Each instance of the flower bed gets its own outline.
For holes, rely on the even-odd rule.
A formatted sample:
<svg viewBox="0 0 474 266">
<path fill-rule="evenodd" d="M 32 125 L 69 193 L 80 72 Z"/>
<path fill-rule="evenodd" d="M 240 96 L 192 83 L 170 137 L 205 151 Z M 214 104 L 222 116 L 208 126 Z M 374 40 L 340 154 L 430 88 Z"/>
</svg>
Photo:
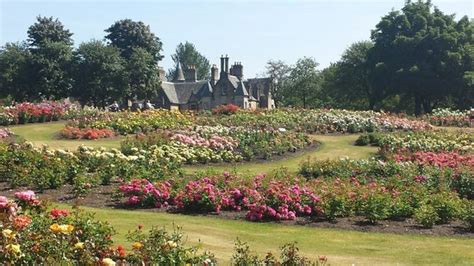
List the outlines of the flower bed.
<svg viewBox="0 0 474 266">
<path fill-rule="evenodd" d="M 126 156 L 116 149 L 109 150 L 88 148 L 84 146 L 79 147 L 77 151 L 71 152 L 60 150 L 52 151 L 45 148 L 36 148 L 25 142 L 24 144 L 0 144 L 0 181 L 7 181 L 12 187 L 27 186 L 38 189 L 57 188 L 65 184 L 72 184 L 75 190 L 79 194 L 85 193 L 92 186 L 102 184 L 108 184 L 119 178 L 128 180 L 134 177 L 145 177 L 155 180 L 159 180 L 165 177 L 177 176 L 181 174 L 181 165 L 179 161 L 166 157 L 160 151 L 152 150 L 147 151 L 139 150 Z"/>
<path fill-rule="evenodd" d="M 67 124 L 74 127 L 84 128 L 109 129 L 113 130 L 118 134 L 124 135 L 128 134 L 152 132 L 158 129 L 173 129 L 187 126 L 191 124 L 192 115 L 160 109 L 156 110 L 150 110 L 143 112 L 107 112 L 101 113 L 94 117 L 84 116 L 72 120 Z"/>
<path fill-rule="evenodd" d="M 51 101 L 45 101 L 47 102 L 36 103 L 32 103 L 26 102 L 20 103 L 14 106 L 6 107 L 0 110 L 0 124 L 5 126 L 10 125 L 30 123 L 56 121 L 64 116 L 65 114 L 72 106 L 69 104 Z"/>
<path fill-rule="evenodd" d="M 216 260 L 213 254 L 207 251 L 199 253 L 199 247 L 185 247 L 182 233 L 179 227 L 170 232 L 164 229 L 152 228 L 146 233 L 140 224 L 137 229 L 127 234 L 127 240 L 132 243 L 130 249 L 120 245 L 114 245 L 112 238 L 116 231 L 107 223 L 96 220 L 91 213 L 87 213 L 76 208 L 71 211 L 63 209 L 53 209 L 49 211 L 46 205 L 37 198 L 34 192 L 30 191 L 15 192 L 15 199 L 9 199 L 0 195 L 0 262 L 7 265 L 54 265 L 58 264 L 103 265 L 203 265 L 207 266 L 216 265 Z M 281 248 L 282 256 L 287 264 L 297 265 L 324 265 L 327 261 L 327 257 L 321 256 L 318 261 L 314 262 L 298 254 L 298 250 L 295 244 L 286 244 Z M 249 256 L 251 251 L 245 242 L 236 241 L 236 251 L 232 258 L 232 262 L 242 266 L 252 262 L 264 263 L 256 256 L 250 261 Z M 267 255 L 265 261 L 277 265 L 281 264 L 280 260 L 272 255 Z"/>
<path fill-rule="evenodd" d="M 121 145 L 123 153 L 127 154 L 133 149 L 147 149 L 154 148 L 165 154 L 165 157 L 176 158 L 180 161 L 191 164 L 196 163 L 221 162 L 233 162 L 245 160 L 260 159 L 268 159 L 276 155 L 280 155 L 290 152 L 294 152 L 305 147 L 311 143 L 308 136 L 302 133 L 284 132 L 272 130 L 249 130 L 242 127 L 204 126 L 195 126 L 180 130 L 175 130 L 159 131 L 152 133 L 130 137 L 123 141 Z"/>
<path fill-rule="evenodd" d="M 165 208 L 187 213 L 192 212 L 202 213 L 228 211 L 234 212 L 245 211 L 245 218 L 251 221 L 274 220 L 293 220 L 299 217 L 332 220 L 338 217 L 363 216 L 371 223 L 387 219 L 404 219 L 413 217 L 423 226 L 429 227 L 436 223 L 445 223 L 457 219 L 464 219 L 471 229 L 474 224 L 470 224 L 472 200 L 459 198 L 470 195 L 448 191 L 443 189 L 449 181 L 442 178 L 435 180 L 436 176 L 422 175 L 416 172 L 404 172 L 370 178 L 363 174 L 359 175 L 355 174 L 348 178 L 333 178 L 305 180 L 287 177 L 279 178 L 275 177 L 257 176 L 252 180 L 245 179 L 225 173 L 224 175 L 192 179 L 187 182 L 173 180 L 153 183 L 143 179 L 126 182 L 119 187 L 119 192 L 125 200 L 125 204 L 132 207 L 146 207 Z M 428 214 L 424 213 L 427 209 L 431 210 Z M 456 175 L 451 173 L 452 178 Z M 440 183 L 443 179 L 445 183 Z"/>
<path fill-rule="evenodd" d="M 452 110 L 448 108 L 437 108 L 439 109 L 434 109 L 432 113 L 424 117 L 430 124 L 437 126 L 445 126 L 466 127 L 470 127 L 469 112 L 468 110 L 461 111 L 459 110 Z"/>
<path fill-rule="evenodd" d="M 207 125 L 242 126 L 248 128 L 282 128 L 310 133 L 353 133 L 370 131 L 415 130 L 426 130 L 431 128 L 426 122 L 388 114 L 380 112 L 366 111 L 354 111 L 331 109 L 314 109 L 310 110 L 302 109 L 276 109 L 268 111 L 239 111 L 232 115 L 222 116 L 203 115 L 196 117 L 198 124 Z"/>
<path fill-rule="evenodd" d="M 59 134 L 61 138 L 70 139 L 86 139 L 93 140 L 101 138 L 109 138 L 114 136 L 115 135 L 114 131 L 113 131 L 109 129 L 105 129 L 85 128 L 83 129 L 75 127 L 66 126 L 66 127 L 59 132 Z"/>
</svg>

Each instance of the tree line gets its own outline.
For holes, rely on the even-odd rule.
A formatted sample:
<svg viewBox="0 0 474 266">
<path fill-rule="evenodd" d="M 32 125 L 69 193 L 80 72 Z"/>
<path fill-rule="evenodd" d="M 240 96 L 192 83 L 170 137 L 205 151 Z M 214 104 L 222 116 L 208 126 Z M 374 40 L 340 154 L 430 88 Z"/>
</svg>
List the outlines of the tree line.
<svg viewBox="0 0 474 266">
<path fill-rule="evenodd" d="M 430 1 L 419 0 L 415 2 L 407 1 L 401 10 L 388 12 L 372 30 L 370 40 L 357 42 L 349 46 L 344 52 L 341 59 L 320 71 L 316 59 L 308 57 L 300 58 L 293 66 L 279 60 L 271 60 L 267 63 L 265 76 L 271 77 L 274 81 L 272 92 L 277 106 L 300 106 L 306 108 L 330 107 L 334 108 L 382 110 L 420 114 L 431 111 L 434 107 L 448 107 L 464 109 L 474 106 L 474 22 L 466 16 L 456 20 L 454 15 L 447 15 L 432 5 Z M 38 17 L 36 23 L 29 27 L 27 40 L 21 43 L 7 43 L 0 51 L 0 97 L 9 97 L 17 101 L 45 99 L 59 99 L 73 95 L 82 103 L 100 106 L 128 99 L 150 99 L 158 93 L 160 86 L 158 63 L 162 58 L 162 41 L 143 23 L 126 19 L 118 21 L 105 30 L 105 40 L 93 40 L 80 44 L 76 50 L 73 46 L 72 34 L 56 18 Z M 200 53 L 192 43 L 186 42 L 178 45 L 172 58 L 176 66 L 167 71 L 166 78 L 173 79 L 178 63 L 185 71 L 189 65 L 195 66 L 198 79 L 209 79 L 210 64 L 208 59 Z"/>
<path fill-rule="evenodd" d="M 274 95 L 279 106 L 325 107 L 378 110 L 383 109 L 388 111 L 413 113 L 417 115 L 430 111 L 435 107 L 447 107 L 465 109 L 474 106 L 474 22 L 466 16 L 456 21 L 454 15 L 447 15 L 432 5 L 430 1 L 419 1 L 414 2 L 408 1 L 400 11 L 392 11 L 385 15 L 372 31 L 370 40 L 354 43 L 347 48 L 339 61 L 320 71 L 317 69 L 318 63 L 312 58 L 303 58 L 298 60 L 295 65 L 290 66 L 281 61 L 276 60 L 268 61 L 266 74 L 274 78 Z"/>
<path fill-rule="evenodd" d="M 0 51 L 0 98 L 8 98 L 14 101 L 35 101 L 43 99 L 56 100 L 71 96 L 75 97 L 83 104 L 102 106 L 110 104 L 114 101 L 123 101 L 127 99 L 149 99 L 156 95 L 160 87 L 160 80 L 158 68 L 158 62 L 163 58 L 162 51 L 162 41 L 142 22 L 138 22 L 127 19 L 118 21 L 105 30 L 105 40 L 93 40 L 82 43 L 75 50 L 73 46 L 72 33 L 56 18 L 39 16 L 34 24 L 29 27 L 27 40 L 20 43 L 6 43 Z M 194 45 L 187 42 L 179 45 L 173 58 L 176 63 L 180 59 L 182 64 L 186 66 L 196 59 L 201 60 L 197 73 L 200 78 L 209 76 L 203 69 L 209 67 L 209 62 L 202 55 L 198 53 Z"/>
</svg>

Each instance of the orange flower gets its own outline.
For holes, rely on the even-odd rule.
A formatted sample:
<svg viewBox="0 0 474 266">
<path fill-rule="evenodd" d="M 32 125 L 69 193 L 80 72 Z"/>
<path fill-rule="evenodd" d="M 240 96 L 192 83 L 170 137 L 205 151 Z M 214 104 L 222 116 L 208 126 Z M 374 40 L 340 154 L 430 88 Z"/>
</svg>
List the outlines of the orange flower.
<svg viewBox="0 0 474 266">
<path fill-rule="evenodd" d="M 24 215 L 20 215 L 20 216 L 15 217 L 13 221 L 14 228 L 18 230 L 21 230 L 25 228 L 31 224 L 32 220 L 29 216 Z"/>
</svg>

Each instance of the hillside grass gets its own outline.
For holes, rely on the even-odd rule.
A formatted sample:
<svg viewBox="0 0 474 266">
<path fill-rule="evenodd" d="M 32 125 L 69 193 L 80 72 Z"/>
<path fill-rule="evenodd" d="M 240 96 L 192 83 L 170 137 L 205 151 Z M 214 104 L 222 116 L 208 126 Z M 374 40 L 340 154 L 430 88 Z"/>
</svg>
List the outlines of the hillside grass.
<svg viewBox="0 0 474 266">
<path fill-rule="evenodd" d="M 353 231 L 278 224 L 274 223 L 260 223 L 232 220 L 226 220 L 220 218 L 140 211 L 88 208 L 82 209 L 96 213 L 96 218 L 109 222 L 117 231 L 114 241 L 125 246 L 130 249 L 130 244 L 125 237 L 128 231 L 136 229 L 139 224 L 144 226 L 145 231 L 154 226 L 166 228 L 170 230 L 177 225 L 182 227 L 184 233 L 187 237 L 187 245 L 193 245 L 202 244 L 203 248 L 214 253 L 220 263 L 227 265 L 233 253 L 234 242 L 237 238 L 248 243 L 254 251 L 262 255 L 269 251 L 276 253 L 279 247 L 285 243 L 296 241 L 301 253 L 315 260 L 320 255 L 327 256 L 331 265 L 432 265 L 474 265 L 474 239 L 455 237 L 439 237 L 416 235 L 404 235 L 384 233 L 372 233 Z"/>
</svg>

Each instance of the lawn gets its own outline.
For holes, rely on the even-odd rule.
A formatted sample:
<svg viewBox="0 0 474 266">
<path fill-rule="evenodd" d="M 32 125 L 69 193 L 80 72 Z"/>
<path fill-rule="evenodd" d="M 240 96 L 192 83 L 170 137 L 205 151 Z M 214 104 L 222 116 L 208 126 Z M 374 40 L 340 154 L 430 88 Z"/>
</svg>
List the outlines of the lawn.
<svg viewBox="0 0 474 266">
<path fill-rule="evenodd" d="M 10 127 L 11 131 L 20 136 L 33 143 L 34 145 L 39 146 L 45 144 L 54 149 L 62 149 L 75 150 L 78 146 L 83 145 L 94 147 L 119 148 L 122 137 L 118 137 L 113 139 L 105 140 L 72 140 L 58 139 L 57 135 L 60 130 L 65 126 L 65 122 L 51 122 L 49 123 L 45 123 L 21 125 Z"/>
<path fill-rule="evenodd" d="M 252 175 L 262 173 L 268 173 L 272 171 L 284 168 L 291 172 L 297 172 L 300 163 L 308 158 L 322 160 L 332 159 L 348 157 L 349 158 L 356 159 L 367 158 L 376 153 L 377 149 L 376 147 L 365 146 L 363 147 L 353 145 L 354 141 L 360 136 L 356 134 L 352 134 L 350 135 L 312 135 L 312 139 L 320 143 L 320 147 L 317 149 L 300 153 L 297 155 L 281 160 L 277 160 L 265 162 L 238 163 L 234 164 L 225 164 L 217 166 L 208 167 L 200 166 L 189 166 L 185 167 L 185 171 L 188 173 L 200 171 L 207 168 L 212 168 L 212 170 L 225 171 L 235 171 L 240 173 Z"/>
<path fill-rule="evenodd" d="M 226 220 L 220 218 L 137 211 L 85 208 L 89 211 L 95 212 L 97 218 L 108 222 L 116 228 L 118 234 L 113 240 L 131 247 L 124 237 L 129 230 L 135 229 L 138 224 L 144 225 L 145 230 L 155 226 L 164 227 L 171 229 L 173 224 L 182 226 L 184 232 L 188 237 L 188 244 L 198 244 L 200 239 L 204 248 L 213 252 L 221 263 L 228 264 L 228 259 L 232 256 L 234 240 L 238 238 L 249 243 L 253 250 L 261 254 L 269 251 L 276 252 L 279 246 L 288 242 L 297 241 L 299 248 L 304 255 L 315 259 L 320 255 L 328 256 L 330 265 L 396 265 L 418 264 L 457 265 L 461 264 L 474 265 L 474 239 L 465 238 L 420 236 L 416 235 L 402 235 L 382 233 L 371 233 L 299 226 L 290 226 L 271 223 L 256 223 L 244 221 Z"/>
</svg>

